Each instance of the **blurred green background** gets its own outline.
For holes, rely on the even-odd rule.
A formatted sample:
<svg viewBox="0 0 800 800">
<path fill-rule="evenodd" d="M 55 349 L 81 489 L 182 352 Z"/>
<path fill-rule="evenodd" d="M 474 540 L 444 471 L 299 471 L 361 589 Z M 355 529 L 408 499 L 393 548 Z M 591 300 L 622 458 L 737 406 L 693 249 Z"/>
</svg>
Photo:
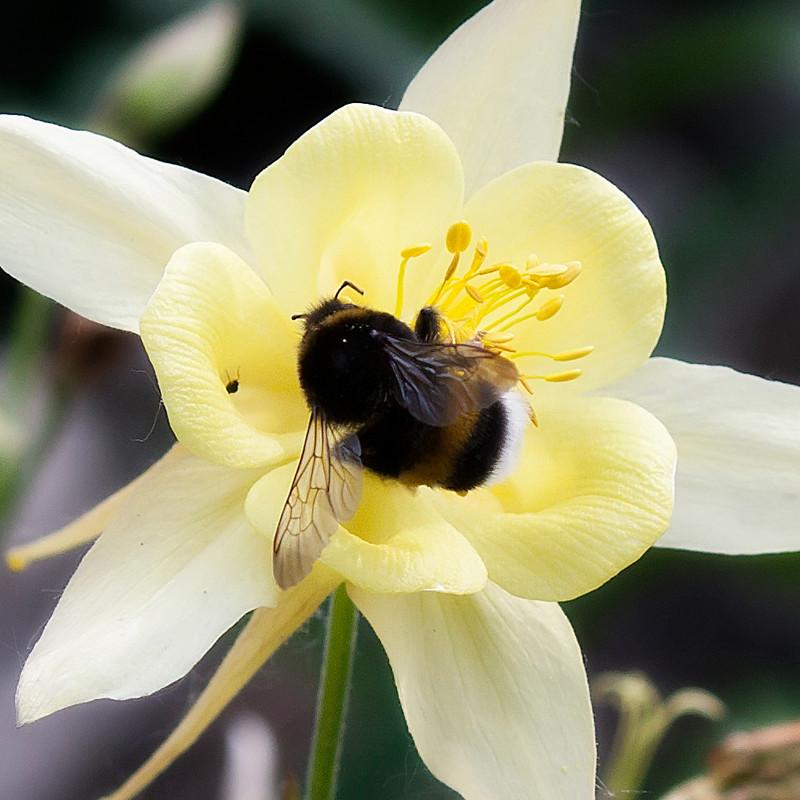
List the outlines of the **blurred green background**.
<svg viewBox="0 0 800 800">
<path fill-rule="evenodd" d="M 589 166 L 619 185 L 643 209 L 656 231 L 669 281 L 667 325 L 658 353 L 738 369 L 795 383 L 800 382 L 800 11 L 796 2 L 590 0 L 584 4 L 562 159 Z M 724 723 L 682 720 L 665 740 L 645 788 L 653 797 L 702 769 L 704 750 L 727 731 L 800 716 L 800 555 L 737 559 L 654 550 L 606 586 L 566 606 L 584 648 L 590 676 L 609 669 L 643 669 L 665 693 L 689 684 L 714 691 L 731 709 Z M 396 106 L 409 79 L 444 37 L 484 3 L 420 0 L 250 0 L 239 5 L 242 35 L 230 77 L 217 95 L 181 127 L 141 140 L 145 152 L 216 176 L 243 187 L 305 129 L 345 102 L 357 100 Z M 203 685 L 223 647 L 218 648 L 187 678 L 153 698 L 125 704 L 95 703 L 14 732 L 11 696 L 21 663 L 78 558 L 70 554 L 18 576 L 0 576 L 0 680 L 0 795 L 9 800 L 91 798 L 114 787 L 163 739 Z M 145 358 L 131 337 L 100 337 L 82 357 L 97 363 L 71 398 L 52 453 L 20 505 L 10 536 L 28 539 L 66 521 L 138 473 L 168 447 L 169 435 Z M 78 126 L 88 117 L 113 72 L 139 42 L 163 25 L 202 5 L 188 0 L 75 0 L 67 4 L 7 2 L 0 26 L 0 110 Z M 253 709 L 270 723 L 279 741 L 282 772 L 302 776 L 312 721 L 322 628 L 319 615 L 271 662 L 194 749 L 141 797 L 217 800 L 226 726 L 243 709 Z M 421 765 L 405 728 L 385 656 L 370 628 L 362 623 L 341 783 L 340 800 L 453 797 Z M 72 343 L 89 347 L 57 314 L 45 370 L 53 371 Z M 0 334 L 7 336 L 17 287 L 0 272 Z M 600 710 L 601 763 L 608 746 L 612 716 Z"/>
</svg>

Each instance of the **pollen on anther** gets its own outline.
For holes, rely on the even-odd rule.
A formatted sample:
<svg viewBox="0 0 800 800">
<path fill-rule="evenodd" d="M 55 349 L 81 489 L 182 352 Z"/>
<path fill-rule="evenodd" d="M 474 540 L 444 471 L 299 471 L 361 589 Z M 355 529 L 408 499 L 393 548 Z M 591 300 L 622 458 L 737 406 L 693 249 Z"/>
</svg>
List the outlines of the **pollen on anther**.
<svg viewBox="0 0 800 800">
<path fill-rule="evenodd" d="M 498 270 L 500 278 L 507 287 L 513 289 L 518 289 L 522 284 L 522 277 L 518 269 L 512 264 L 505 263 L 499 265 Z"/>
<path fill-rule="evenodd" d="M 565 265 L 564 271 L 559 275 L 552 278 L 547 281 L 547 287 L 552 290 L 561 289 L 576 279 L 582 270 L 582 264 L 578 261 L 574 261 Z"/>
<path fill-rule="evenodd" d="M 527 271 L 527 276 L 539 282 L 545 281 L 549 282 L 563 275 L 567 270 L 566 265 L 556 264 L 541 264 Z"/>
<path fill-rule="evenodd" d="M 477 303 L 483 303 L 484 299 L 478 290 L 469 284 L 466 284 L 464 287 L 465 292 Z"/>
<path fill-rule="evenodd" d="M 552 356 L 553 360 L 558 361 L 570 361 L 585 357 L 594 351 L 594 346 L 587 346 L 582 348 L 578 348 L 568 351 L 563 351 Z"/>
<path fill-rule="evenodd" d="M 535 317 L 540 321 L 544 321 L 552 317 L 559 311 L 563 304 L 564 300 L 564 295 L 555 295 L 555 296 L 546 301 L 535 313 Z"/>
<path fill-rule="evenodd" d="M 468 247 L 471 240 L 472 233 L 471 228 L 465 220 L 460 221 L 452 224 L 449 228 L 446 235 L 446 244 L 447 250 L 451 253 L 457 253 L 464 252 Z"/>
<path fill-rule="evenodd" d="M 545 376 L 544 375 L 544 380 L 548 382 L 564 382 L 573 380 L 579 378 L 582 374 L 582 370 L 578 369 L 567 371 Z"/>
</svg>

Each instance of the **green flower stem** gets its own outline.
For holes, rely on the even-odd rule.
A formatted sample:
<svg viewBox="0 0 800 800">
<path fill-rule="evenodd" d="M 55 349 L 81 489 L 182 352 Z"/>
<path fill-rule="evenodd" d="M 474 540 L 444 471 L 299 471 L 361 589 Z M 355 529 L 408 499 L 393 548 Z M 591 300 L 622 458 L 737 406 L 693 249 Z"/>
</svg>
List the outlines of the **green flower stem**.
<svg viewBox="0 0 800 800">
<path fill-rule="evenodd" d="M 357 627 L 357 612 L 348 595 L 344 583 L 332 595 L 329 607 L 315 727 L 307 779 L 306 800 L 333 800 L 335 794 L 344 719 L 348 702 L 349 689 Z"/>
<path fill-rule="evenodd" d="M 0 538 L 4 528 L 3 524 L 26 477 L 25 461 L 29 458 L 33 444 L 39 441 L 37 434 L 29 429 L 28 409 L 48 336 L 52 301 L 25 287 L 20 287 L 13 321 L 7 355 L 7 364 L 0 393 Z"/>
</svg>

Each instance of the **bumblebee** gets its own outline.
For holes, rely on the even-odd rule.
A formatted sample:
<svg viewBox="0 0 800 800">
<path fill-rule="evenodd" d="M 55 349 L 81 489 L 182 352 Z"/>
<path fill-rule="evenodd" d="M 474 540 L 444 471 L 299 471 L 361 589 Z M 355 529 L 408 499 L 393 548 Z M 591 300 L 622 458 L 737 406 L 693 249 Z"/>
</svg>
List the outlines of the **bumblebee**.
<svg viewBox="0 0 800 800">
<path fill-rule="evenodd" d="M 335 295 L 292 319 L 303 319 L 304 329 L 298 352 L 298 378 L 311 413 L 301 455 L 273 540 L 273 572 L 282 589 L 298 583 L 308 572 L 339 523 L 353 518 L 360 499 L 364 469 L 410 486 L 428 485 L 463 493 L 503 476 L 515 458 L 522 431 L 530 418 L 530 408 L 515 388 L 520 376 L 513 362 L 484 347 L 479 337 L 461 344 L 443 340 L 440 312 L 428 305 L 417 314 L 413 329 L 392 315 L 338 299 L 345 286 L 362 292 L 346 281 Z"/>
</svg>

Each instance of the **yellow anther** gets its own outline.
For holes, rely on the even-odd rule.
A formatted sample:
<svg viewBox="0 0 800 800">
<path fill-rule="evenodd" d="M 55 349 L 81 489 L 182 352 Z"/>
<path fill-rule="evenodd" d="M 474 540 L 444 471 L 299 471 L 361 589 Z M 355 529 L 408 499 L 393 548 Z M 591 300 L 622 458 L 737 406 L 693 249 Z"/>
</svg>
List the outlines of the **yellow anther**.
<svg viewBox="0 0 800 800">
<path fill-rule="evenodd" d="M 535 312 L 535 316 L 540 322 L 548 319 L 555 315 L 559 311 L 563 304 L 564 300 L 564 295 L 559 294 L 552 297 L 548 300 Z"/>
<path fill-rule="evenodd" d="M 545 263 L 538 266 L 527 271 L 525 275 L 538 282 L 558 277 L 567 272 L 567 266 L 558 264 L 549 264 Z"/>
<path fill-rule="evenodd" d="M 578 369 L 567 371 L 545 376 L 544 375 L 544 380 L 548 382 L 561 382 L 570 381 L 579 378 L 582 374 L 582 370 Z"/>
<path fill-rule="evenodd" d="M 458 254 L 454 254 L 444 276 L 443 285 L 447 283 L 453 276 L 457 268 L 459 262 L 459 258 Z"/>
<path fill-rule="evenodd" d="M 535 268 L 541 264 L 541 262 L 537 254 L 531 252 L 526 259 L 526 264 L 525 268 L 527 272 Z"/>
<path fill-rule="evenodd" d="M 557 276 L 547 282 L 547 287 L 554 290 L 562 288 L 576 279 L 583 268 L 580 261 L 574 261 L 567 264 L 564 272 Z"/>
<path fill-rule="evenodd" d="M 567 361 L 576 360 L 585 357 L 595 350 L 593 346 L 587 346 L 582 348 L 577 348 L 573 350 L 560 352 L 551 357 L 556 361 Z"/>
<path fill-rule="evenodd" d="M 505 344 L 513 340 L 514 335 L 510 333 L 493 333 L 489 334 L 483 333 L 483 335 L 487 340 L 497 344 Z"/>
<path fill-rule="evenodd" d="M 430 243 L 420 243 L 404 248 L 401 252 L 401 258 L 406 259 L 414 258 L 419 256 L 430 250 L 432 246 Z"/>
<path fill-rule="evenodd" d="M 528 279 L 527 276 L 523 276 L 522 282 L 526 293 L 529 299 L 533 298 L 543 287 L 539 284 L 535 282 Z"/>
<path fill-rule="evenodd" d="M 499 277 L 508 288 L 517 289 L 522 285 L 522 277 L 518 269 L 512 264 L 504 263 L 499 265 L 498 264 Z"/>
<path fill-rule="evenodd" d="M 419 244 L 409 246 L 400 251 L 402 260 L 399 268 L 398 275 L 396 298 L 395 316 L 401 317 L 403 305 L 405 271 L 408 261 L 412 258 L 420 256 L 431 249 L 432 245 L 428 243 L 417 243 Z"/>
<path fill-rule="evenodd" d="M 480 269 L 486 257 L 486 250 L 476 246 L 472 262 L 467 272 L 465 277 L 467 276 L 471 277 L 482 272 Z M 485 238 L 480 241 L 485 242 Z"/>
<path fill-rule="evenodd" d="M 464 287 L 465 292 L 477 303 L 483 303 L 484 299 L 478 290 L 473 287 L 467 283 Z"/>
<path fill-rule="evenodd" d="M 464 252 L 468 247 L 471 240 L 472 232 L 470 226 L 464 219 L 451 225 L 447 231 L 446 240 L 446 246 L 449 252 L 454 253 Z"/>
</svg>

